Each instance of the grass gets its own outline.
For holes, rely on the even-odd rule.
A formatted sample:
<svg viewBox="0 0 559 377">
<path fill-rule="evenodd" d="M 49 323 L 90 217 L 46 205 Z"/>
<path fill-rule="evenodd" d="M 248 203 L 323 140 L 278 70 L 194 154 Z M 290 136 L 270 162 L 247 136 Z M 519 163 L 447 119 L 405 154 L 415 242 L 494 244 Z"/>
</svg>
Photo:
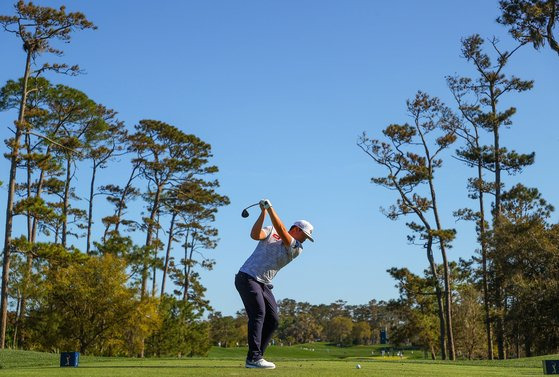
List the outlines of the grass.
<svg viewBox="0 0 559 377">
<path fill-rule="evenodd" d="M 421 377 L 458 376 L 539 376 L 543 374 L 541 360 L 546 359 L 559 359 L 559 355 L 499 361 L 473 361 L 463 360 L 452 362 L 423 360 L 421 352 L 408 350 L 404 351 L 404 358 L 380 356 L 380 347 L 367 347 L 361 346 L 342 348 L 329 346 L 323 343 L 287 347 L 271 346 L 265 357 L 277 364 L 277 369 L 268 371 L 248 370 L 244 368 L 244 358 L 246 354 L 246 348 L 213 348 L 208 358 L 150 358 L 146 359 L 126 358 L 109 358 L 81 356 L 79 368 L 59 368 L 59 355 L 35 352 L 10 350 L 0 351 L 0 376 L 14 376 L 45 377 L 54 376 L 81 377 L 86 376 L 97 377 L 143 377 L 190 376 L 194 377 L 255 376 L 263 373 L 279 377 L 315 377 L 368 376 Z M 360 364 L 361 369 L 356 369 L 356 364 Z"/>
<path fill-rule="evenodd" d="M 381 350 L 389 347 L 378 345 L 370 346 L 337 347 L 322 343 L 313 343 L 309 344 L 290 346 L 270 346 L 266 352 L 267 357 L 277 359 L 295 359 L 312 360 L 321 359 L 325 360 L 340 359 L 355 357 L 368 358 L 374 356 L 381 357 Z M 241 359 L 245 357 L 247 350 L 241 347 L 225 348 L 214 347 L 210 353 L 209 358 L 218 358 L 216 359 L 230 358 Z M 422 352 L 416 351 L 412 354 L 409 350 L 404 352 L 407 358 L 423 358 Z M 393 359 L 399 359 L 399 356 Z M 374 351 L 374 355 L 370 352 Z"/>
</svg>

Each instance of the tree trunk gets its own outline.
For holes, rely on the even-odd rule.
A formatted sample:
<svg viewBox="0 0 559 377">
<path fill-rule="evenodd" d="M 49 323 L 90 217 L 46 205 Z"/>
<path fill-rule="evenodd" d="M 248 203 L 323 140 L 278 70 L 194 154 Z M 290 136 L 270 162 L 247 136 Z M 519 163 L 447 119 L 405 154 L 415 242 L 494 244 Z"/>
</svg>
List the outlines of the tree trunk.
<svg viewBox="0 0 559 377">
<path fill-rule="evenodd" d="M 64 189 L 63 199 L 62 220 L 62 226 L 61 243 L 64 248 L 66 248 L 67 238 L 67 226 L 68 220 L 69 200 L 70 192 L 71 170 L 71 160 L 68 156 L 67 161 L 67 166 L 66 179 Z"/>
<path fill-rule="evenodd" d="M 493 348 L 492 322 L 491 318 L 490 309 L 489 295 L 487 265 L 487 253 L 486 246 L 482 246 L 482 268 L 483 278 L 482 276 L 483 284 L 484 307 L 485 317 L 485 325 L 487 341 L 487 353 L 489 361 L 494 359 Z"/>
<path fill-rule="evenodd" d="M 518 328 L 518 325 L 515 324 L 515 346 L 516 358 L 520 358 L 520 336 Z"/>
<path fill-rule="evenodd" d="M 433 256 L 432 247 L 432 237 L 428 235 L 427 252 L 427 256 L 433 277 L 433 281 L 435 289 L 437 300 L 438 311 L 439 321 L 439 343 L 441 351 L 441 358 L 445 361 L 447 357 L 446 340 L 445 342 L 446 334 L 446 324 L 444 311 L 443 298 L 442 292 L 439 285 L 439 279 L 436 264 Z"/>
<path fill-rule="evenodd" d="M 87 234 L 87 240 L 86 251 L 87 255 L 90 255 L 91 243 L 92 216 L 93 210 L 93 201 L 95 186 L 96 172 L 97 168 L 97 164 L 95 160 L 93 160 L 93 164 L 92 175 L 90 184 L 89 203 L 88 211 Z"/>
<path fill-rule="evenodd" d="M 444 278 L 445 292 L 445 309 L 446 321 L 447 339 L 449 359 L 451 360 L 455 360 L 455 350 L 453 334 L 452 321 L 452 294 L 450 280 L 450 274 L 448 262 L 446 253 L 444 245 L 441 244 L 440 246 L 443 259 Z"/>
<path fill-rule="evenodd" d="M 16 307 L 15 320 L 13 333 L 12 342 L 12 347 L 13 349 L 17 349 L 17 345 L 19 322 L 19 314 L 21 302 L 21 293 L 20 291 L 17 295 Z"/>
<path fill-rule="evenodd" d="M 155 297 L 156 289 L 156 279 L 157 265 L 156 261 L 158 252 L 158 248 L 154 248 L 153 254 L 154 256 L 153 272 L 152 279 L 152 297 Z M 159 236 L 159 232 L 160 228 L 158 225 L 156 232 L 156 240 L 158 241 L 160 240 Z M 158 211 L 157 218 L 157 222 L 159 225 L 160 221 L 160 214 Z M 159 241 L 158 244 L 159 246 Z"/>
<path fill-rule="evenodd" d="M 45 181 L 45 170 L 41 169 L 39 176 L 39 178 L 37 183 L 37 187 L 35 195 L 36 198 L 41 198 L 43 186 Z M 36 235 L 37 231 L 38 223 L 39 220 L 35 217 L 33 219 L 31 236 L 30 240 L 33 245 L 36 241 Z M 45 160 L 51 159 L 50 158 L 50 145 L 47 149 L 45 156 Z"/>
<path fill-rule="evenodd" d="M 185 288 L 185 292 L 187 292 L 187 297 L 186 297 L 188 300 L 188 290 L 190 286 L 190 277 L 192 273 L 193 263 L 194 243 L 194 239 L 191 245 L 190 244 L 190 249 L 188 261 L 188 267 L 186 276 L 185 281 L 186 283 Z"/>
<path fill-rule="evenodd" d="M 19 329 L 19 339 L 17 339 L 19 344 L 23 344 L 25 340 L 24 333 L 24 326 L 22 325 L 26 314 L 27 296 L 27 292 L 29 284 L 30 277 L 32 272 L 32 266 L 34 258 L 32 254 L 27 254 L 26 267 L 24 274 L 24 282 L 22 291 L 21 298 L 19 313 L 17 317 L 17 321 Z M 16 336 L 14 333 L 14 337 Z"/>
<path fill-rule="evenodd" d="M 158 211 L 159 202 L 162 186 L 158 184 L 151 210 L 150 217 L 147 229 L 146 242 L 145 244 L 146 248 L 146 253 L 149 253 L 149 249 L 152 243 L 152 237 L 153 229 Z M 144 263 L 142 270 L 141 293 L 141 298 L 145 297 L 148 293 L 147 288 L 147 283 L 149 271 L 149 267 L 147 262 L 147 258 L 145 258 L 143 263 Z"/>
<path fill-rule="evenodd" d="M 150 247 L 152 243 L 152 236 L 155 219 L 158 213 L 159 202 L 162 186 L 158 184 L 157 189 L 152 206 L 152 209 L 150 214 L 150 218 L 147 229 L 146 242 L 146 253 L 143 264 L 141 279 L 141 301 L 148 295 L 147 287 L 147 283 L 149 272 L 149 266 L 147 260 L 150 251 Z M 140 357 L 144 358 L 145 352 L 145 339 L 143 336 L 141 340 L 140 353 Z"/>
<path fill-rule="evenodd" d="M 187 229 L 185 240 L 184 249 L 184 282 L 183 301 L 186 302 L 188 298 L 189 280 L 190 268 L 190 264 L 188 256 L 188 242 L 190 231 L 190 229 Z"/>
<path fill-rule="evenodd" d="M 487 243 L 485 225 L 485 220 L 484 201 L 482 185 L 483 185 L 482 161 L 478 159 L 478 180 L 479 190 L 478 190 L 480 214 L 479 225 L 479 229 L 481 249 L 482 259 L 482 276 L 483 294 L 485 318 L 485 324 L 487 343 L 487 355 L 489 360 L 494 360 L 493 349 L 493 340 L 491 326 L 491 321 L 488 282 L 487 259 Z"/>
<path fill-rule="evenodd" d="M 19 335 L 20 333 L 20 328 L 25 311 L 26 301 L 26 292 L 28 284 L 29 273 L 31 269 L 30 265 L 32 262 L 32 256 L 27 253 L 27 260 L 26 269 L 24 272 L 23 281 L 23 285 L 20 299 L 18 300 L 15 321 L 13 339 L 14 348 L 16 348 L 18 343 L 21 344 L 23 337 Z M 32 153 L 31 147 L 30 134 L 25 134 L 25 143 L 28 156 L 28 160 L 26 165 L 27 177 L 27 198 L 31 198 L 32 194 L 31 184 L 32 186 L 32 173 L 30 161 L 31 151 Z M 33 235 L 33 229 L 36 218 L 34 217 L 27 210 L 27 239 L 30 244 L 34 244 Z"/>
<path fill-rule="evenodd" d="M 31 160 L 30 162 L 31 156 L 30 135 L 27 133 L 25 136 L 25 143 L 27 151 L 27 161 L 26 165 L 27 181 L 26 185 L 27 193 L 27 198 L 31 198 L 31 185 L 32 177 Z M 26 219 L 27 217 L 27 240 L 29 241 L 31 240 L 32 222 L 32 216 L 27 209 Z"/>
<path fill-rule="evenodd" d="M 19 156 L 19 146 L 25 122 L 25 115 L 27 96 L 27 88 L 30 70 L 32 51 L 28 49 L 24 76 L 21 100 L 16 130 L 10 155 L 10 167 L 7 202 L 6 209 L 5 234 L 2 279 L 2 284 L 0 302 L 0 310 L 1 314 L 0 323 L 0 349 L 5 349 L 5 339 L 7 323 L 8 295 L 8 290 L 10 266 L 11 248 L 13 221 L 13 212 L 15 191 L 17 167 Z"/>
<path fill-rule="evenodd" d="M 445 291 L 445 306 L 446 328 L 448 358 L 451 360 L 455 360 L 455 351 L 452 324 L 452 297 L 449 267 L 446 253 L 445 240 L 440 234 L 438 237 L 441 254 L 443 261 L 443 276 Z M 438 208 L 435 188 L 433 180 L 433 158 L 427 145 L 420 127 L 416 126 L 418 133 L 421 138 L 427 160 L 429 173 L 428 178 L 428 182 L 430 191 L 432 208 L 437 231 L 441 231 L 443 230 L 438 212 Z"/>
<path fill-rule="evenodd" d="M 494 230 L 498 231 L 500 225 L 501 207 L 501 172 L 500 159 L 501 155 L 500 150 L 500 144 L 499 125 L 494 125 L 493 129 L 494 139 L 495 182 L 495 197 L 494 222 Z M 496 333 L 498 352 L 498 356 L 501 360 L 506 359 L 505 344 L 504 317 L 505 313 L 504 313 L 502 289 L 499 276 L 496 276 L 496 285 L 495 289 L 497 293 L 496 298 Z M 496 97 L 494 91 L 494 86 L 491 82 L 490 89 L 492 112 L 493 116 L 498 120 L 498 116 L 496 108 Z M 497 242 L 495 249 L 496 255 L 500 255 L 500 246 Z M 502 272 L 497 271 L 497 275 Z"/>
<path fill-rule="evenodd" d="M 135 173 L 139 166 L 135 164 L 134 166 L 127 183 L 123 190 L 117 206 L 116 220 L 115 227 L 114 231 L 118 234 L 122 215 L 124 210 L 125 203 L 130 190 L 132 186 L 132 182 L 135 177 Z M 110 225 L 109 223 L 105 228 L 103 239 L 105 241 L 109 231 Z"/>
<path fill-rule="evenodd" d="M 23 319 L 26 313 L 27 291 L 29 280 L 31 276 L 32 272 L 32 264 L 35 257 L 31 254 L 27 254 L 27 258 L 26 269 L 24 275 L 24 279 L 18 322 L 20 325 L 18 344 L 23 344 L 25 340 L 24 337 L 24 332 L 22 327 Z M 42 190 L 44 182 L 45 171 L 41 169 L 37 185 L 35 196 L 36 198 L 40 198 L 42 194 Z M 30 239 L 30 244 L 35 244 L 38 224 L 38 219 L 35 217 L 33 217 Z M 50 158 L 50 145 L 47 149 L 46 156 L 45 158 Z"/>
<path fill-rule="evenodd" d="M 450 280 L 450 274 L 445 244 L 445 240 L 439 236 L 440 249 L 443 262 L 445 297 L 445 306 L 446 328 L 448 358 L 451 360 L 455 360 L 455 350 L 453 333 L 452 322 L 452 294 Z M 433 211 L 438 232 L 443 230 L 440 222 L 434 186 L 431 178 L 429 181 L 431 192 Z"/>
<path fill-rule="evenodd" d="M 160 295 L 161 297 L 164 295 L 166 283 L 166 279 L 168 271 L 170 256 L 171 247 L 173 239 L 174 233 L 174 226 L 176 217 L 179 213 L 173 211 L 170 225 L 168 241 L 167 246 L 164 266 L 163 271 L 161 291 Z"/>
</svg>

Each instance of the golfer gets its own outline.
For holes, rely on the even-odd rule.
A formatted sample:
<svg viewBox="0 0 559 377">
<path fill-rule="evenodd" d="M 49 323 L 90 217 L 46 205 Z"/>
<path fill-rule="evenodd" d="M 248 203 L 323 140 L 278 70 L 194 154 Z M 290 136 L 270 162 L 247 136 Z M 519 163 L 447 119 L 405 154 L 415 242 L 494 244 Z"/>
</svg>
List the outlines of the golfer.
<svg viewBox="0 0 559 377">
<path fill-rule="evenodd" d="M 307 239 L 314 241 L 312 237 L 313 227 L 308 221 L 303 220 L 297 221 L 287 231 L 268 199 L 260 200 L 261 213 L 252 228 L 250 235 L 252 239 L 259 241 L 253 253 L 245 262 L 235 277 L 235 285 L 242 300 L 248 316 L 248 342 L 249 348 L 245 364 L 245 368 L 256 368 L 271 369 L 275 368 L 275 364 L 264 359 L 264 353 L 272 337 L 273 332 L 277 329 L 279 322 L 276 303 L 272 290 L 271 281 L 280 269 L 297 257 L 303 250 L 302 243 Z M 268 212 L 273 226 L 262 227 Z"/>
</svg>

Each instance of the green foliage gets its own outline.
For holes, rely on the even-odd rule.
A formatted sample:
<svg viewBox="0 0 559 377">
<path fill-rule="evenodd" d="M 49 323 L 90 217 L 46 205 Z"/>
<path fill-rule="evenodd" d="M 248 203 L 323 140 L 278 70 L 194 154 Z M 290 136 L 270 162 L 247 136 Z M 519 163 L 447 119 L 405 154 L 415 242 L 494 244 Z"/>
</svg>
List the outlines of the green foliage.
<svg viewBox="0 0 559 377">
<path fill-rule="evenodd" d="M 510 221 L 514 223 L 543 220 L 544 221 L 549 218 L 554 210 L 554 207 L 546 202 L 536 188 L 528 188 L 518 183 L 502 195 L 503 202 L 502 206 L 503 210 L 503 215 Z"/>
<path fill-rule="evenodd" d="M 421 277 L 412 273 L 406 268 L 392 268 L 387 271 L 396 281 L 400 296 L 398 300 L 392 300 L 389 304 L 389 308 L 400 316 L 404 321 L 390 328 L 390 341 L 397 345 L 411 343 L 420 347 L 426 352 L 430 352 L 433 358 L 438 352 L 438 336 L 437 305 L 436 298 L 432 281 L 434 277 L 425 271 L 425 277 Z"/>
<path fill-rule="evenodd" d="M 320 339 L 325 330 L 323 328 L 318 322 L 315 317 L 308 313 L 301 312 L 294 316 L 282 316 L 280 319 L 280 324 L 278 330 L 278 337 L 283 340 L 288 344 L 301 344 L 311 342 L 317 339 Z"/>
<path fill-rule="evenodd" d="M 414 121 L 414 125 L 404 124 L 405 125 L 390 124 L 383 132 L 386 142 L 375 139 L 371 139 L 364 134 L 357 144 L 379 165 L 385 169 L 388 175 L 372 178 L 372 182 L 398 192 L 399 196 L 395 204 L 385 213 L 389 218 L 394 220 L 404 215 L 413 214 L 417 215 L 423 224 L 419 227 L 411 226 L 412 230 L 423 232 L 427 229 L 425 214 L 434 207 L 432 195 L 425 195 L 419 192 L 422 185 L 432 183 L 436 169 L 442 165 L 442 160 L 437 156 L 457 140 L 455 133 L 459 122 L 453 113 L 438 99 L 419 91 L 413 100 L 407 100 L 407 106 L 408 112 Z M 449 233 L 440 232 L 441 240 L 448 239 Z M 428 238 L 425 233 L 422 238 Z"/>
<path fill-rule="evenodd" d="M 246 344 L 248 327 L 247 324 L 247 317 L 239 315 L 236 317 L 228 316 L 224 316 L 219 312 L 209 314 L 208 320 L 210 327 L 210 340 L 212 345 L 226 348 Z"/>
<path fill-rule="evenodd" d="M 183 182 L 177 187 L 170 190 L 163 197 L 163 210 L 172 214 L 179 218 L 174 234 L 169 238 L 170 242 L 174 237 L 184 239 L 184 256 L 176 266 L 170 269 L 170 275 L 176 285 L 182 288 L 183 299 L 188 299 L 202 307 L 209 308 L 209 304 L 204 299 L 204 290 L 199 280 L 198 268 L 209 270 L 213 268 L 215 261 L 206 257 L 204 251 L 213 250 L 217 245 L 218 230 L 211 225 L 214 221 L 218 208 L 229 204 L 229 197 L 218 194 L 214 189 L 220 185 L 217 181 L 207 181 L 192 178 Z M 169 258 L 167 254 L 165 266 L 169 265 Z"/>
<path fill-rule="evenodd" d="M 31 113 L 26 115 L 29 119 L 33 120 L 42 119 L 39 117 L 45 115 L 43 111 L 38 111 L 44 103 L 45 95 L 51 89 L 51 83 L 46 79 L 42 77 L 30 77 L 27 82 L 27 87 L 30 92 L 28 99 L 28 109 Z M 13 80 L 8 80 L 4 86 L 0 90 L 0 110 L 3 111 L 14 109 L 18 109 L 21 104 L 22 97 L 22 93 L 25 83 L 23 78 L 21 78 L 17 81 Z"/>
<path fill-rule="evenodd" d="M 188 302 L 182 301 L 170 296 L 165 295 L 160 299 L 159 308 L 159 314 L 161 321 L 160 327 L 146 341 L 146 355 L 164 356 L 168 355 L 199 356 L 206 356 L 211 346 L 209 337 L 210 333 L 210 324 L 201 320 L 201 312 L 197 311 L 194 305 Z"/>
<path fill-rule="evenodd" d="M 143 195 L 148 203 L 149 216 L 143 219 L 146 230 L 145 255 L 141 272 L 141 295 L 145 296 L 147 291 L 148 270 L 157 260 L 149 257 L 153 254 L 152 246 L 154 235 L 159 226 L 158 217 L 167 198 L 171 198 L 171 202 L 194 203 L 201 199 L 201 206 L 193 207 L 206 213 L 203 219 L 212 219 L 216 208 L 208 211 L 208 207 L 228 204 L 228 198 L 218 196 L 205 188 L 218 187 L 218 181 L 203 180 L 204 176 L 216 173 L 219 168 L 208 164 L 211 157 L 211 146 L 194 135 L 186 134 L 175 127 L 160 121 L 152 120 L 142 120 L 135 127 L 136 132 L 128 138 L 130 145 L 128 150 L 136 155 L 133 161 L 134 166 L 138 166 L 139 172 L 148 183 L 147 191 Z M 184 290 L 184 295 L 188 295 L 188 279 L 183 280 Z M 204 239 L 208 241 L 207 235 L 200 232 L 192 232 L 193 235 L 202 234 Z M 208 199 L 203 197 L 209 194 L 214 194 L 209 204 Z M 197 190 L 204 195 L 196 195 Z M 192 259 L 185 256 L 185 260 Z M 191 276 L 187 271 L 186 276 Z M 196 281 L 191 285 L 197 285 Z M 191 216 L 192 212 L 186 214 Z"/>
<path fill-rule="evenodd" d="M 345 345 L 352 345 L 352 334 L 353 324 L 351 319 L 346 317 L 335 317 L 330 320 L 326 329 L 326 336 L 329 341 L 336 344 Z"/>
<path fill-rule="evenodd" d="M 476 287 L 468 283 L 459 286 L 456 290 L 456 303 L 454 306 L 454 314 L 453 319 L 457 322 L 455 337 L 457 347 L 467 359 L 480 359 L 485 357 L 487 353 L 486 345 L 484 321 L 484 311 L 482 303 L 482 294 Z"/>
<path fill-rule="evenodd" d="M 91 22 L 86 19 L 85 15 L 79 12 L 66 13 L 66 6 L 61 6 L 58 10 L 48 7 L 37 6 L 31 2 L 27 3 L 23 0 L 19 0 L 14 6 L 16 14 L 13 16 L 0 16 L 0 23 L 6 31 L 16 34 L 23 42 L 23 49 L 34 57 L 45 52 L 48 52 L 56 55 L 60 55 L 64 52 L 51 46 L 52 40 L 57 39 L 67 43 L 70 41 L 72 32 L 77 30 L 92 29 L 97 29 Z M 59 64 L 47 65 L 44 68 L 63 69 L 71 69 L 76 71 L 77 67 L 69 67 Z"/>
<path fill-rule="evenodd" d="M 132 239 L 129 237 L 124 237 L 116 235 L 115 234 L 101 243 L 95 243 L 96 249 L 97 247 L 96 253 L 100 255 L 110 254 L 120 259 L 127 260 L 132 253 L 133 255 L 134 245 Z"/>
<path fill-rule="evenodd" d="M 551 208 L 536 189 L 530 189 L 518 184 L 503 195 L 503 216 L 492 241 L 499 246 L 498 252 L 492 252 L 495 272 L 507 294 L 507 301 L 511 304 L 503 314 L 506 320 L 507 337 L 518 345 L 522 344 L 524 354 L 528 356 L 552 353 L 559 349 L 559 340 L 558 323 L 559 313 L 553 301 L 559 291 L 559 228 L 556 224 L 550 225 L 547 221 L 551 213 Z"/>
<path fill-rule="evenodd" d="M 114 214 L 103 217 L 102 221 L 105 226 L 104 240 L 108 237 L 120 237 L 119 229 L 121 225 L 125 227 L 126 230 L 133 231 L 138 228 L 138 222 L 134 220 L 129 220 L 123 217 L 125 216 L 128 205 L 140 195 L 140 191 L 132 185 L 133 180 L 137 178 L 138 164 L 134 164 L 130 175 L 128 181 L 124 187 L 112 184 L 104 185 L 100 187 L 100 192 L 105 195 L 108 202 L 114 206 Z M 109 230 L 113 227 L 113 230 Z"/>
<path fill-rule="evenodd" d="M 352 329 L 352 334 L 353 344 L 369 344 L 372 335 L 371 330 L 369 323 L 364 321 L 359 321 L 361 322 L 354 323 Z"/>
<path fill-rule="evenodd" d="M 68 43 L 74 31 L 96 28 L 81 12 L 67 13 L 65 6 L 55 9 L 18 0 L 14 15 L 0 17 L 0 25 L 22 41 L 27 60 L 23 79 L 8 81 L 0 91 L 0 111 L 20 110 L 14 137 L 6 140 L 11 164 L 8 200 L 5 260 L 13 262 L 14 274 L 3 286 L 2 304 L 9 293 L 16 305 L 16 313 L 9 313 L 9 332 L 14 345 L 37 349 L 78 348 L 88 353 L 107 354 L 143 355 L 145 339 L 156 330 L 169 332 L 175 326 L 169 318 L 159 316 L 180 310 L 185 319 L 192 313 L 196 318 L 211 307 L 204 297 L 205 290 L 195 266 L 210 270 L 216 262 L 209 258 L 194 259 L 193 254 L 216 248 L 218 232 L 211 224 L 219 207 L 229 204 L 229 199 L 214 190 L 220 185 L 217 179 L 207 178 L 219 170 L 210 163 L 212 147 L 194 135 L 185 134 L 177 128 L 156 120 L 141 121 L 133 135 L 128 135 L 123 124 L 116 119 L 116 112 L 94 102 L 83 92 L 61 84 L 54 85 L 40 76 L 46 71 L 73 74 L 79 73 L 79 67 L 60 63 L 46 63 L 36 67 L 42 54 L 62 55 L 62 51 L 52 44 L 56 41 Z M 170 254 L 175 237 L 185 236 L 184 275 L 175 274 L 184 290 L 184 300 L 170 308 L 147 296 L 148 268 L 163 269 L 163 261 L 157 254 L 165 244 L 158 236 L 159 223 L 167 213 L 180 218 L 177 234 L 171 236 L 166 249 Z M 108 167 L 113 157 L 123 154 L 125 150 L 134 154 L 128 181 L 123 187 L 111 183 L 96 191 L 96 170 Z M 93 243 L 91 229 L 94 222 L 94 197 L 102 192 L 115 207 L 114 213 L 101 217 L 106 227 L 102 240 Z M 87 211 L 78 203 L 84 196 L 75 190 L 75 174 L 87 158 L 92 165 Z M 188 354 L 204 353 L 209 325 L 198 321 L 191 324 L 190 344 L 198 344 L 194 350 L 182 345 L 181 352 Z M 126 218 L 127 204 L 142 193 L 150 215 L 143 224 Z M 80 237 L 87 233 L 86 254 L 96 256 L 89 258 L 68 243 L 69 236 Z M 12 216 L 25 217 L 27 227 L 12 240 Z M 121 231 L 145 232 L 148 241 L 141 248 Z M 172 258 L 166 257 L 165 271 L 174 269 Z M 137 299 L 133 293 L 141 283 L 142 300 Z M 16 182 L 17 170 L 25 170 L 26 177 Z M 142 178 L 143 190 L 132 185 Z M 1 346 L 4 347 L 4 329 L 0 329 Z M 163 344 L 163 352 L 176 352 Z"/>
<path fill-rule="evenodd" d="M 554 32 L 559 18 L 559 4 L 557 0 L 500 0 L 499 3 L 502 14 L 496 21 L 508 27 L 510 34 L 517 40 L 523 43 L 532 43 L 535 49 L 540 49 L 547 42 L 551 48 L 559 54 L 559 44 L 554 36 Z"/>
<path fill-rule="evenodd" d="M 104 347 L 111 338 L 122 337 L 122 331 L 133 317 L 137 305 L 133 290 L 126 287 L 127 277 L 122 261 L 110 255 L 82 259 L 64 266 L 52 266 L 47 272 L 45 294 L 39 307 L 30 313 L 31 331 L 36 332 L 34 339 L 42 349 L 76 349 L 83 353 L 96 351 L 103 352 Z"/>
</svg>

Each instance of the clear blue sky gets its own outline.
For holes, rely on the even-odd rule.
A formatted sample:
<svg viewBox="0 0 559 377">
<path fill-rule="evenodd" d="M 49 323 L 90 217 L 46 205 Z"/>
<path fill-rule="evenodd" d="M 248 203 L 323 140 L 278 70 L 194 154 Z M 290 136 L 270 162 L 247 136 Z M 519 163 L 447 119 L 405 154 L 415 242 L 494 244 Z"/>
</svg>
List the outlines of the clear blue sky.
<svg viewBox="0 0 559 377">
<path fill-rule="evenodd" d="M 419 274 L 427 265 L 423 249 L 407 244 L 405 223 L 388 221 L 378 210 L 394 201 L 394 194 L 370 183 L 370 177 L 382 173 L 355 144 L 363 130 L 376 138 L 387 124 L 406 122 L 405 101 L 421 89 L 453 106 L 444 77 L 451 74 L 474 75 L 471 66 L 460 57 L 460 39 L 476 32 L 487 38 L 497 35 L 505 49 L 513 44 L 505 29 L 494 21 L 498 14 L 497 0 L 448 1 L 286 0 L 112 1 L 34 1 L 51 7 L 66 3 L 69 10 L 83 11 L 98 27 L 97 31 L 78 32 L 65 50 L 64 62 L 79 64 L 88 74 L 77 77 L 48 76 L 51 81 L 78 88 L 103 105 L 115 109 L 130 128 L 141 119 L 158 119 L 198 136 L 213 146 L 214 162 L 220 169 L 221 193 L 229 196 L 232 204 L 219 212 L 217 224 L 220 234 L 219 248 L 207 253 L 218 261 L 215 269 L 202 275 L 213 309 L 232 315 L 243 306 L 233 285 L 233 276 L 256 245 L 248 236 L 256 211 L 247 220 L 240 217 L 241 208 L 268 197 L 286 224 L 303 217 L 315 224 L 315 243 L 305 243 L 304 253 L 276 276 L 274 292 L 277 299 L 288 298 L 318 304 L 343 299 L 350 304 L 366 304 L 370 299 L 385 300 L 397 297 L 397 291 L 386 270 L 393 266 L 405 266 Z M 523 152 L 536 151 L 536 164 L 521 175 L 507 180 L 508 185 L 519 182 L 538 187 L 549 202 L 559 206 L 555 161 L 559 138 L 557 121 L 559 57 L 547 49 L 540 52 L 525 47 L 514 57 L 507 72 L 536 81 L 534 90 L 510 98 L 518 110 L 512 129 L 503 132 L 503 144 Z M 445 168 L 439 174 L 440 200 L 448 227 L 456 226 L 459 232 L 450 259 L 470 257 L 477 245 L 471 224 L 455 224 L 451 211 L 473 204 L 466 199 L 466 179 L 472 172 L 449 158 Z M 11 34 L 0 32 L 0 83 L 19 77 L 23 74 L 24 53 L 19 43 Z M 103 173 L 98 184 L 121 183 L 121 166 Z M 6 138 L 15 113 L 0 113 L 0 137 Z M 85 188 L 90 172 L 85 165 L 76 178 Z M 0 2 L 0 14 L 12 14 L 12 0 Z M 6 160 L 0 161 L 1 180 L 8 181 Z M 2 187 L 0 205 L 5 207 L 6 187 Z M 103 209 L 104 199 L 98 197 L 95 208 Z"/>
</svg>

